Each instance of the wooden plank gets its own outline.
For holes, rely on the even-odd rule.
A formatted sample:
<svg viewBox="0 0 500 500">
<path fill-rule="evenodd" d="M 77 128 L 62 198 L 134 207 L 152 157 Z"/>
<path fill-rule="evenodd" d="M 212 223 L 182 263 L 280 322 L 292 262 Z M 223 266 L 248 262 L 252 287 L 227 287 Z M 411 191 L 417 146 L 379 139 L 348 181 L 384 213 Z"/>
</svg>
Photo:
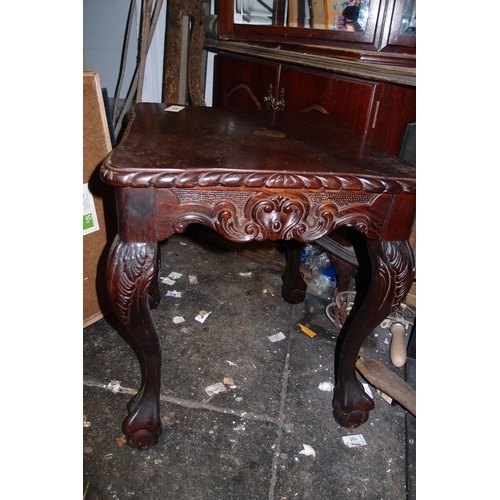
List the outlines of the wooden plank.
<svg viewBox="0 0 500 500">
<path fill-rule="evenodd" d="M 312 54 L 302 53 L 241 43 L 205 38 L 204 43 L 205 49 L 217 52 L 224 52 L 256 57 L 265 60 L 274 61 L 280 63 L 319 69 L 347 75 L 354 76 L 416 87 L 416 69 L 403 66 L 376 64 L 360 61 L 343 59 Z"/>
<path fill-rule="evenodd" d="M 416 391 L 401 378 L 377 360 L 362 356 L 356 363 L 356 367 L 369 383 L 398 402 L 412 414 L 416 417 Z"/>
</svg>

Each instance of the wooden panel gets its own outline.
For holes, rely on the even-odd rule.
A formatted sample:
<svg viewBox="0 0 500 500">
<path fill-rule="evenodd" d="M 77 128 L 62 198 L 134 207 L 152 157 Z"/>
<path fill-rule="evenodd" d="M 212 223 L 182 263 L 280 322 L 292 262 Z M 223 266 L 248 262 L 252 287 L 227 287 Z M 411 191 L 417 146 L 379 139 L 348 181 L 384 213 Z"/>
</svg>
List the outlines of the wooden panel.
<svg viewBox="0 0 500 500">
<path fill-rule="evenodd" d="M 399 241 L 408 240 L 411 235 L 411 231 L 414 223 L 415 217 L 416 196 L 412 196 L 407 194 L 397 194 L 392 197 L 392 202 L 385 221 L 384 234 L 383 239 L 386 241 Z"/>
<path fill-rule="evenodd" d="M 83 183 L 88 185 L 93 196 L 100 230 L 83 236 L 83 323 L 84 327 L 100 319 L 112 310 L 106 287 L 106 259 L 110 241 L 116 233 L 116 220 L 114 204 L 114 193 L 112 188 L 101 181 L 99 177 L 99 167 L 104 158 L 112 150 L 104 107 L 102 92 L 97 72 L 83 72 Z M 104 200 L 113 206 L 107 208 Z"/>
<path fill-rule="evenodd" d="M 281 70 L 279 88 L 284 88 L 285 98 L 285 109 L 291 111 L 302 111 L 315 110 L 332 114 L 341 120 L 350 128 L 364 137 L 369 132 L 375 107 L 377 91 L 381 85 L 374 82 L 305 70 L 300 70 L 291 67 L 283 66 Z"/>
<path fill-rule="evenodd" d="M 235 57 L 224 55 L 216 55 L 215 60 L 215 71 L 214 106 L 219 107 L 245 109 L 267 109 L 263 99 L 268 93 L 269 85 L 272 84 L 275 90 L 277 83 L 279 65 L 257 61 L 240 57 Z"/>
<path fill-rule="evenodd" d="M 389 153 L 399 156 L 408 124 L 416 122 L 416 88 L 394 84 L 384 83 L 381 93 L 375 125 L 369 137 L 374 143 Z"/>
</svg>

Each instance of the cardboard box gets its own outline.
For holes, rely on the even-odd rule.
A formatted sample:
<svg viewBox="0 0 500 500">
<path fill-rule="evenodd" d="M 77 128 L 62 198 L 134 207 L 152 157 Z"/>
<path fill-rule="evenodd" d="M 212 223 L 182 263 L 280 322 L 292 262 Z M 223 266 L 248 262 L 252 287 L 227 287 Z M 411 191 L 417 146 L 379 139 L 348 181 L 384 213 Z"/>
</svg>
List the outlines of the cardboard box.
<svg viewBox="0 0 500 500">
<path fill-rule="evenodd" d="M 84 209 L 83 262 L 83 327 L 87 326 L 109 314 L 112 310 L 106 286 L 106 265 L 108 252 L 117 230 L 116 214 L 114 192 L 112 188 L 101 181 L 99 175 L 99 167 L 106 156 L 112 149 L 108 126 L 106 118 L 101 86 L 97 72 L 83 72 L 83 163 Z M 89 192 L 86 193 L 86 184 Z"/>
</svg>

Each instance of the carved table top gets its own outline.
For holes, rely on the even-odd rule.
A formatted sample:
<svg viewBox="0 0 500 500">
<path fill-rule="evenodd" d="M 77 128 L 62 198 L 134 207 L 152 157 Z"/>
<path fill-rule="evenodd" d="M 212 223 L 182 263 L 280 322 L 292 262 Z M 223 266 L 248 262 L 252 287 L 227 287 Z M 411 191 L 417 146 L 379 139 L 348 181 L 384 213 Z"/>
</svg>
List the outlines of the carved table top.
<svg viewBox="0 0 500 500">
<path fill-rule="evenodd" d="M 102 179 L 113 186 L 140 188 L 144 187 L 167 188 L 175 191 L 180 203 L 189 204 L 194 195 L 202 204 L 208 195 L 213 203 L 228 194 L 228 190 L 260 193 L 266 190 L 293 198 L 295 193 L 309 193 L 305 204 L 310 208 L 328 202 L 335 204 L 336 214 L 347 205 L 364 204 L 372 214 L 370 221 L 356 222 L 357 227 L 370 238 L 395 239 L 406 239 L 414 216 L 416 185 L 415 168 L 408 163 L 387 153 L 354 133 L 334 117 L 320 114 L 231 110 L 218 108 L 188 106 L 178 112 L 166 111 L 166 104 L 140 103 L 135 106 L 124 138 L 104 163 L 101 172 Z M 398 208 L 397 219 L 405 229 L 385 231 L 384 224 Z M 296 237 L 303 241 L 319 237 L 319 232 L 305 238 L 295 234 L 259 234 L 256 239 L 286 237 Z M 231 200 L 238 206 L 248 202 L 244 194 L 233 192 Z M 403 196 L 405 203 L 398 207 L 391 198 Z M 189 190 L 205 191 L 205 195 L 186 192 Z"/>
<path fill-rule="evenodd" d="M 154 187 L 235 186 L 280 188 L 339 189 L 395 193 L 415 193 L 415 167 L 383 151 L 354 133 L 330 115 L 313 115 L 302 113 L 247 111 L 188 106 L 179 112 L 167 112 L 164 104 L 142 103 L 136 106 L 132 116 L 133 121 L 120 145 L 114 150 L 111 161 L 107 165 L 106 180 L 115 186 Z"/>
</svg>

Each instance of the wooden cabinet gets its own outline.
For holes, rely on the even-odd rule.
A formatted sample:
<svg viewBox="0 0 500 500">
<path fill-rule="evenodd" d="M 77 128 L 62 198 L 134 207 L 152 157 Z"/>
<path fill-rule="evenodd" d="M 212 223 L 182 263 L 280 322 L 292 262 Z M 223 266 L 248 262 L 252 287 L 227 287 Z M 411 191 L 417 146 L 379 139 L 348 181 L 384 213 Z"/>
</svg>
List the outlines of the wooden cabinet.
<svg viewBox="0 0 500 500">
<path fill-rule="evenodd" d="M 337 116 L 350 128 L 392 154 L 399 156 L 408 124 L 416 122 L 416 0 L 347 0 L 336 2 L 327 0 L 219 0 L 217 26 L 206 40 L 205 47 L 216 53 L 214 79 L 214 106 L 266 110 L 269 103 L 284 103 L 284 110 L 328 113 Z M 336 13 L 332 18 L 325 14 L 321 23 L 312 11 L 319 6 L 325 10 L 334 9 Z M 359 16 L 348 21 L 347 9 L 359 9 Z M 295 13 L 297 4 L 302 10 L 302 14 Z M 298 14 L 302 21 L 295 21 Z"/>
<path fill-rule="evenodd" d="M 278 101 L 284 99 L 284 111 L 321 112 L 335 115 L 354 131 L 396 156 L 400 151 L 407 125 L 414 122 L 416 118 L 415 101 L 415 88 L 376 80 L 343 76 L 330 71 L 309 69 L 276 62 L 271 62 L 242 56 L 220 53 L 215 57 L 214 90 L 214 106 L 232 108 L 268 110 L 267 105 L 270 87 L 272 92 L 271 96 Z"/>
</svg>

